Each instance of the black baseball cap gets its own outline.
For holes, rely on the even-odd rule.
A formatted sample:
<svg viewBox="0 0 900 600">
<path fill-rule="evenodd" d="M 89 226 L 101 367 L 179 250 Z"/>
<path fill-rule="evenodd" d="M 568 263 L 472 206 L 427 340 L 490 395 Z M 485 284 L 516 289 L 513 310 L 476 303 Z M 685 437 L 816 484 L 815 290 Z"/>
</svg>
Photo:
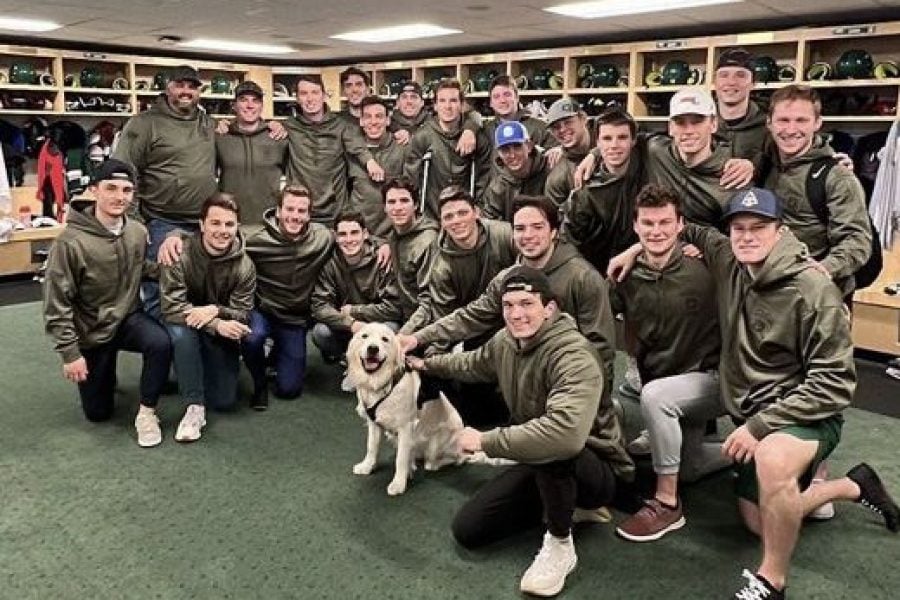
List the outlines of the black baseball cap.
<svg viewBox="0 0 900 600">
<path fill-rule="evenodd" d="M 260 99 L 262 99 L 264 95 L 263 89 L 256 83 L 250 80 L 245 80 L 236 87 L 234 93 L 235 99 L 236 99 L 245 94 L 250 94 L 255 96 Z"/>
<path fill-rule="evenodd" d="M 734 216 L 740 214 L 751 214 L 774 220 L 781 220 L 783 212 L 782 201 L 768 189 L 753 187 L 736 193 L 731 199 L 722 219 L 729 220 Z"/>
<path fill-rule="evenodd" d="M 724 51 L 720 54 L 716 65 L 716 69 L 724 67 L 738 67 L 753 71 L 752 64 L 755 57 L 749 52 L 742 48 L 733 48 Z"/>
<path fill-rule="evenodd" d="M 182 65 L 175 68 L 170 72 L 169 81 L 179 82 L 182 81 L 190 81 L 194 82 L 198 85 L 202 84 L 198 71 L 194 68 L 188 65 Z"/>
<path fill-rule="evenodd" d="M 422 97 L 423 93 L 422 86 L 418 82 L 412 81 L 405 81 L 401 89 L 400 93 L 409 92 L 413 92 Z"/>
<path fill-rule="evenodd" d="M 518 291 L 522 291 L 536 293 L 540 294 L 544 304 L 555 298 L 551 288 L 549 280 L 543 272 L 535 268 L 523 265 L 512 267 L 503 280 L 502 287 L 503 293 Z"/>
<path fill-rule="evenodd" d="M 105 180 L 121 180 L 135 183 L 135 173 L 133 168 L 130 164 L 111 157 L 94 170 L 91 180 L 92 185 Z"/>
</svg>

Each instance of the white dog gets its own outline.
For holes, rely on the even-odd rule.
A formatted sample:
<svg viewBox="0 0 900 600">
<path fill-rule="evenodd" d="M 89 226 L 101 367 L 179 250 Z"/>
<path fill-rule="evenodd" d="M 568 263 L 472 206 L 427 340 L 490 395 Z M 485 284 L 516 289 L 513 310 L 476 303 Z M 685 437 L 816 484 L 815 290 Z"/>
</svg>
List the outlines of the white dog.
<svg viewBox="0 0 900 600">
<path fill-rule="evenodd" d="M 426 401 L 420 410 L 416 405 L 421 381 L 418 373 L 407 369 L 393 331 L 382 323 L 368 323 L 352 337 L 347 353 L 348 376 L 355 386 L 358 400 L 357 411 L 366 422 L 368 427 L 367 450 L 364 459 L 352 468 L 355 475 L 369 475 L 376 465 L 382 430 L 390 438 L 395 436 L 397 449 L 394 476 L 387 488 L 388 495 L 398 495 L 405 492 L 408 480 L 415 469 L 415 460 L 423 457 L 425 470 L 434 471 L 446 465 L 473 462 L 492 464 L 513 464 L 508 460 L 487 458 L 483 453 L 464 455 L 459 453 L 456 444 L 457 436 L 464 426 L 459 414 L 442 393 L 437 398 Z"/>
</svg>

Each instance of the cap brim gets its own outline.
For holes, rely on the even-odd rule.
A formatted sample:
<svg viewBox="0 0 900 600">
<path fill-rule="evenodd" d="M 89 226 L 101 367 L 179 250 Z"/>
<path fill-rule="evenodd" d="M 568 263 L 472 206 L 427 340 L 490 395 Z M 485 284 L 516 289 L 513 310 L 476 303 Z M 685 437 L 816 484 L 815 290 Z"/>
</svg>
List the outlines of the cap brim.
<svg viewBox="0 0 900 600">
<path fill-rule="evenodd" d="M 728 221 L 735 216 L 745 214 L 753 215 L 775 221 L 781 220 L 781 216 L 774 216 L 770 213 L 759 209 L 749 208 L 740 208 L 742 209 L 728 212 L 722 216 L 723 220 Z"/>
</svg>

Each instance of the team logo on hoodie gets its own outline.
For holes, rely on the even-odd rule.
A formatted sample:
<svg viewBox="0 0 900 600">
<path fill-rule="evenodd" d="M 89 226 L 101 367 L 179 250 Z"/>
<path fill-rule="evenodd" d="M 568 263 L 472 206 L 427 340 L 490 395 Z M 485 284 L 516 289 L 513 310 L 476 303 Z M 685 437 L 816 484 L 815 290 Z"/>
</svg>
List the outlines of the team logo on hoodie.
<svg viewBox="0 0 900 600">
<path fill-rule="evenodd" d="M 756 334 L 761 335 L 771 329 L 774 320 L 771 314 L 763 310 L 757 308 L 751 313 L 749 321 L 750 329 Z"/>
</svg>

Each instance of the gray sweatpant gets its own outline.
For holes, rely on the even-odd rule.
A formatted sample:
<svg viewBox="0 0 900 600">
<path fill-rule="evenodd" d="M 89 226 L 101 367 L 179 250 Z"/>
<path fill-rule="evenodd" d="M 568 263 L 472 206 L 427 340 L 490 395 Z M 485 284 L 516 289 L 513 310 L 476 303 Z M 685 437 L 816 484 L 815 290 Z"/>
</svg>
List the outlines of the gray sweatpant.
<svg viewBox="0 0 900 600">
<path fill-rule="evenodd" d="M 720 398 L 718 375 L 716 371 L 687 373 L 653 380 L 643 385 L 640 403 L 645 426 L 648 430 L 654 471 L 662 475 L 680 474 L 681 480 L 692 481 L 726 466 L 730 462 L 721 456 L 720 443 L 704 443 L 705 426 L 707 421 L 723 414 Z"/>
</svg>

